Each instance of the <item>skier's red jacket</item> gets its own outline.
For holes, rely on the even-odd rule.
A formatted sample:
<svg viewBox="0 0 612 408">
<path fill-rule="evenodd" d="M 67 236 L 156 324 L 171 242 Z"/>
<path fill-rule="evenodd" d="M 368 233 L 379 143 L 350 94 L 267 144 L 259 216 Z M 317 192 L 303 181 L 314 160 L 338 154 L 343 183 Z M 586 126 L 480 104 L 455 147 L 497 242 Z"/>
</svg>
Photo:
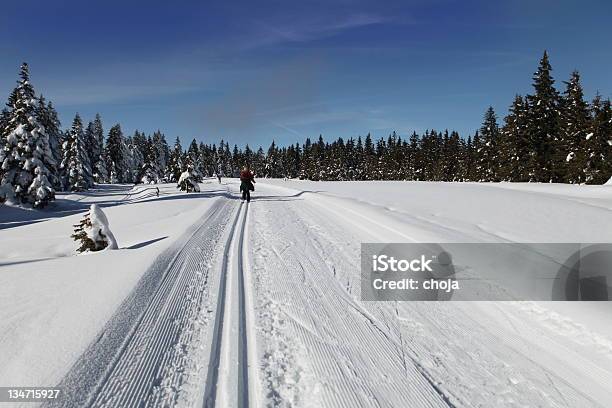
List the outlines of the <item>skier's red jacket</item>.
<svg viewBox="0 0 612 408">
<path fill-rule="evenodd" d="M 240 173 L 240 180 L 243 182 L 254 182 L 254 177 L 253 173 L 249 170 L 242 170 Z"/>
</svg>

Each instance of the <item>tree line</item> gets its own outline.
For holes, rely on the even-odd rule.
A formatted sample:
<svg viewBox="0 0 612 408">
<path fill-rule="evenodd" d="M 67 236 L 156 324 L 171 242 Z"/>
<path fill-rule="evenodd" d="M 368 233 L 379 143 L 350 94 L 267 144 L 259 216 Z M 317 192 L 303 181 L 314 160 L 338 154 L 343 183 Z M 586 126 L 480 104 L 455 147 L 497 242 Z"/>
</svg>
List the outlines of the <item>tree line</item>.
<svg viewBox="0 0 612 408">
<path fill-rule="evenodd" d="M 546 51 L 533 78 L 534 93 L 524 96 L 516 95 L 501 125 L 492 106 L 487 109 L 480 129 L 465 139 L 455 131 L 428 130 L 419 135 L 415 132 L 405 139 L 394 132 L 386 138 L 375 140 L 369 135 L 326 142 L 321 135 L 315 142 L 307 139 L 301 144 L 280 147 L 273 141 L 267 151 L 260 147 L 256 151 L 247 146 L 243 149 L 222 140 L 218 145 L 194 141 L 184 150 L 178 137 L 171 148 L 159 130 L 150 135 L 137 131 L 125 137 L 119 124 L 113 125 L 106 134 L 99 114 L 85 125 L 80 115 L 76 114 L 69 129 L 63 130 L 55 107 L 41 95 L 36 95 L 30 80 L 29 67 L 25 62 L 21 67 L 19 80 L 0 116 L 0 201 L 41 208 L 54 198 L 55 191 L 83 191 L 98 183 L 143 183 L 176 182 L 186 170 L 196 181 L 215 174 L 231 177 L 237 176 L 241 167 L 248 164 L 258 177 L 295 178 L 314 180 L 381 180 L 546 182 L 602 184 L 612 176 L 612 111 L 610 101 L 597 95 L 590 103 L 585 100 L 578 71 L 573 72 L 561 93 L 555 87 Z"/>
<path fill-rule="evenodd" d="M 386 138 L 374 141 L 369 134 L 364 138 L 339 139 L 327 144 L 321 136 L 314 143 L 308 138 L 303 144 L 280 149 L 272 144 L 265 157 L 245 158 L 254 162 L 256 173 L 271 177 L 296 177 L 313 180 L 391 180 L 509 182 L 548 182 L 579 184 L 604 184 L 612 175 L 612 112 L 610 100 L 597 95 L 590 103 L 585 101 L 579 73 L 574 70 L 561 93 L 555 88 L 548 56 L 545 52 L 533 77 L 533 95 L 516 95 L 501 125 L 493 108 L 489 107 L 485 112 L 482 125 L 473 135 L 463 138 L 455 131 L 428 130 L 420 135 L 414 132 L 407 138 L 402 138 L 394 132 Z"/>
</svg>

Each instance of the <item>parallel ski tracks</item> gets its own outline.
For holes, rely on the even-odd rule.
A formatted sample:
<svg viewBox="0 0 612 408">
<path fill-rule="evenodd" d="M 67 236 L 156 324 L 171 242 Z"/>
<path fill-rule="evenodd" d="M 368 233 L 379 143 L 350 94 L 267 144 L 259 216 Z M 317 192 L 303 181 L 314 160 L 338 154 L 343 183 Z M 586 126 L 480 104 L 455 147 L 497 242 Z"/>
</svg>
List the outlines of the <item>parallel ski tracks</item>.
<svg viewBox="0 0 612 408">
<path fill-rule="evenodd" d="M 209 262 L 214 252 L 215 242 L 214 235 L 219 234 L 223 227 L 226 216 L 226 204 L 215 206 L 210 213 L 171 261 L 160 285 L 134 329 L 129 335 L 94 396 L 90 407 L 123 407 L 152 406 L 171 403 L 176 396 L 174 389 L 180 382 L 184 367 L 186 350 L 199 331 L 196 326 L 201 315 L 204 296 L 208 296 Z"/>
<path fill-rule="evenodd" d="M 245 279 L 244 242 L 249 204 L 241 202 L 235 216 L 223 253 L 222 265 L 211 352 L 205 387 L 203 405 L 206 408 L 225 406 L 249 407 L 253 403 L 249 388 L 249 372 L 251 368 L 249 362 L 249 347 L 247 313 L 246 286 Z M 237 331 L 238 337 L 236 350 L 233 335 Z M 233 310 L 236 305 L 234 295 L 238 296 L 237 313 Z"/>
<path fill-rule="evenodd" d="M 253 315 L 248 280 L 246 276 L 245 239 L 249 204 L 231 199 L 224 199 L 212 206 L 195 227 L 174 246 L 158 258 L 146 276 L 159 281 L 153 290 L 137 288 L 132 296 L 110 321 L 98 339 L 85 353 L 65 381 L 75 394 L 57 406 L 116 407 L 120 408 L 174 406 L 179 400 L 180 389 L 187 383 L 200 382 L 199 389 L 192 390 L 188 399 L 203 407 L 247 407 L 256 405 L 255 373 L 250 376 L 250 372 L 256 365 L 251 350 L 255 342 L 252 325 Z M 201 370 L 193 370 L 194 357 L 196 364 L 209 363 Z M 203 351 L 193 353 L 196 348 Z"/>
</svg>

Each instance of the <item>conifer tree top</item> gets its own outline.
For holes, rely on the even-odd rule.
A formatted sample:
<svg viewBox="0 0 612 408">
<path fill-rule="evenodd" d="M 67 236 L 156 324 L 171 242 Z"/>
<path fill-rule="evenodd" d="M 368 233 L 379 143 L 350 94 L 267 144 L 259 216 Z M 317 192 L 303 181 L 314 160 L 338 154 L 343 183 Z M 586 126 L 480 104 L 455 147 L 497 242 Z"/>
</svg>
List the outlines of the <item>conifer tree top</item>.
<svg viewBox="0 0 612 408">
<path fill-rule="evenodd" d="M 29 81 L 29 67 L 27 63 L 25 62 L 24 61 L 20 67 L 20 76 L 21 80 L 25 82 Z"/>
<path fill-rule="evenodd" d="M 545 50 L 542 58 L 541 58 L 538 69 L 534 74 L 533 78 L 534 82 L 533 85 L 536 91 L 536 94 L 548 94 L 555 90 L 553 89 L 554 81 L 555 82 L 551 75 L 552 68 L 549 61 L 548 55 Z"/>
</svg>

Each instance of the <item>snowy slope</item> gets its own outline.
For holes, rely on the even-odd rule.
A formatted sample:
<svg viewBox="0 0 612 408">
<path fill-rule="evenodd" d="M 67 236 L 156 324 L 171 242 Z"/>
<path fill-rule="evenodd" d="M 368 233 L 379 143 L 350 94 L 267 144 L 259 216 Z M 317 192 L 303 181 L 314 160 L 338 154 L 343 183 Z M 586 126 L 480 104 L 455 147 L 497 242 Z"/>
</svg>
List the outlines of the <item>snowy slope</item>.
<svg viewBox="0 0 612 408">
<path fill-rule="evenodd" d="M 222 184 L 202 183 L 202 194 L 178 194 L 173 186 L 162 186 L 162 196 L 141 198 L 113 186 L 109 197 L 101 191 L 90 195 L 68 197 L 65 206 L 101 201 L 121 250 L 75 257 L 68 230 L 81 216 L 49 217 L 47 221 L 16 225 L 0 230 L 3 248 L 0 263 L 0 385 L 65 385 L 70 399 L 58 406 L 177 406 L 414 407 L 479 406 L 612 407 L 612 311 L 608 303 L 520 302 L 364 302 L 360 300 L 360 242 L 609 242 L 612 237 L 612 188 L 605 186 L 375 182 L 322 182 L 258 180 L 251 204 L 240 203 L 236 180 Z"/>
<path fill-rule="evenodd" d="M 163 186 L 161 198 L 136 199 L 124 191 L 118 192 L 94 191 L 85 195 L 73 195 L 69 199 L 87 203 L 81 213 L 63 217 L 51 217 L 46 221 L 0 230 L 2 249 L 0 256 L 0 384 L 19 386 L 45 385 L 57 383 L 106 322 L 155 258 L 195 223 L 224 190 L 213 184 L 201 184 L 210 187 L 198 196 L 178 193 L 174 185 Z M 119 204 L 103 208 L 109 219 L 111 228 L 118 240 L 119 250 L 75 256 L 76 243 L 70 238 L 72 225 L 78 223 L 91 202 Z"/>
<path fill-rule="evenodd" d="M 609 304 L 592 305 L 601 311 L 596 319 L 579 304 L 570 317 L 556 312 L 557 303 L 507 302 L 429 303 L 407 302 L 359 302 L 359 242 L 460 241 L 464 242 L 495 241 L 515 237 L 529 241 L 608 240 L 611 234 L 604 216 L 612 195 L 603 189 L 592 194 L 599 205 L 577 203 L 570 194 L 531 191 L 532 187 L 509 192 L 503 186 L 424 183 L 328 183 L 270 181 L 276 187 L 264 189 L 261 181 L 259 192 L 270 196 L 253 203 L 254 230 L 262 233 L 253 238 L 258 248 L 253 252 L 262 319 L 259 344 L 261 357 L 279 352 L 288 361 L 298 361 L 297 378 L 306 378 L 301 385 L 275 374 L 276 364 L 263 365 L 269 388 L 282 390 L 292 398 L 317 395 L 323 406 L 372 406 L 426 406 L 437 399 L 429 397 L 420 402 L 410 393 L 424 393 L 413 370 L 436 385 L 432 388 L 448 403 L 455 406 L 609 406 L 612 402 L 612 358 L 609 328 L 612 322 Z M 286 342 L 279 342 L 275 330 L 281 331 Z"/>
<path fill-rule="evenodd" d="M 295 191 L 316 192 L 321 198 L 336 197 L 338 203 L 360 211 L 364 215 L 386 216 L 410 226 L 409 236 L 417 241 L 465 242 L 612 242 L 612 188 L 605 186 L 582 186 L 551 184 L 505 183 L 381 182 L 320 182 L 275 180 L 265 182 L 278 187 L 290 188 Z"/>
</svg>

